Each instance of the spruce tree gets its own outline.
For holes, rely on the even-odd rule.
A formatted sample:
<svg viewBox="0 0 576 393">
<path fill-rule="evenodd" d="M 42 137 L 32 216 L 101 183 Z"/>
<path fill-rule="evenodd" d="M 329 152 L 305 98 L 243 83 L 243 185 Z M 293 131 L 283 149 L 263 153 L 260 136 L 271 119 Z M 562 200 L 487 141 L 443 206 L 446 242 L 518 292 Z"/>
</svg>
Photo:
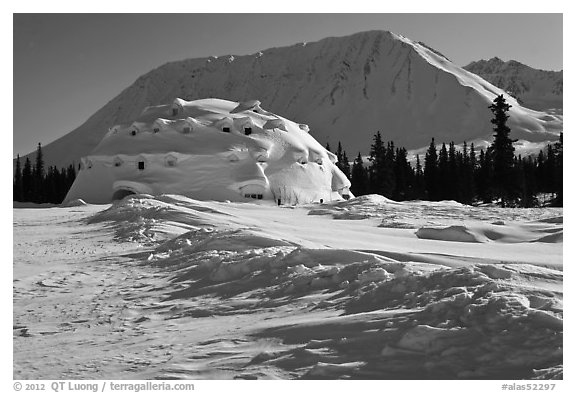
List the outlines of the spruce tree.
<svg viewBox="0 0 576 393">
<path fill-rule="evenodd" d="M 351 182 L 352 184 L 351 189 L 352 193 L 356 196 L 364 195 L 368 193 L 368 180 L 366 168 L 364 166 L 363 160 L 361 155 L 359 151 L 357 158 L 354 160 L 351 171 Z"/>
<path fill-rule="evenodd" d="M 462 158 L 461 175 L 460 188 L 461 202 L 468 204 L 472 203 L 474 199 L 475 193 L 475 186 L 474 182 L 476 161 L 473 142 L 470 147 L 470 152 L 465 141 L 463 144 Z"/>
<path fill-rule="evenodd" d="M 13 190 L 13 200 L 16 201 L 22 201 L 23 195 L 22 172 L 22 170 L 20 161 L 20 157 L 21 156 L 17 155 L 16 162 L 16 166 L 14 175 Z"/>
<path fill-rule="evenodd" d="M 374 193 L 384 195 L 385 193 L 385 184 L 384 180 L 385 172 L 385 161 L 386 149 L 380 133 L 379 131 L 374 136 L 374 141 L 371 147 L 370 156 L 369 160 L 371 163 L 369 170 L 369 185 L 370 193 Z"/>
<path fill-rule="evenodd" d="M 438 183 L 437 185 L 438 177 L 438 167 L 437 169 L 438 164 L 437 151 L 434 139 L 433 137 L 425 156 L 424 177 L 424 182 L 428 200 L 436 201 L 439 200 L 438 189 Z"/>
<path fill-rule="evenodd" d="M 493 104 L 488 107 L 493 112 L 494 118 L 490 120 L 494 127 L 494 140 L 490 148 L 493 161 L 493 186 L 497 196 L 501 198 L 501 204 L 504 206 L 515 197 L 515 179 L 513 171 L 514 163 L 514 149 L 513 142 L 509 136 L 511 130 L 506 124 L 509 117 L 507 113 L 511 107 L 506 101 L 503 95 L 499 95 L 494 99 Z"/>
<path fill-rule="evenodd" d="M 491 149 L 488 148 L 485 153 L 481 148 L 479 159 L 479 164 L 477 172 L 476 182 L 478 193 L 478 197 L 485 203 L 491 203 L 493 200 L 492 176 L 493 170 L 492 158 L 491 153 Z"/>
<path fill-rule="evenodd" d="M 445 200 L 450 199 L 450 181 L 451 183 L 449 168 L 448 150 L 447 149 L 445 143 L 443 143 L 438 155 L 438 178 L 437 182 L 438 186 L 438 196 L 440 200 Z"/>
<path fill-rule="evenodd" d="M 545 190 L 546 186 L 546 179 L 545 170 L 546 172 L 545 163 L 546 159 L 545 158 L 544 153 L 541 149 L 537 157 L 536 167 L 537 177 L 537 190 L 541 192 Z"/>
<path fill-rule="evenodd" d="M 425 192 L 426 188 L 425 185 L 424 172 L 420 160 L 418 153 L 416 156 L 416 167 L 414 175 L 414 191 L 413 198 L 421 200 L 426 198 Z"/>
<path fill-rule="evenodd" d="M 520 192 L 520 206 L 527 208 L 537 206 L 537 201 L 533 184 L 532 167 L 532 163 L 531 159 L 523 159 L 521 155 L 515 158 L 515 171 Z"/>
<path fill-rule="evenodd" d="M 447 170 L 448 172 L 447 193 L 447 199 L 449 199 L 457 201 L 461 201 L 460 184 L 460 169 L 461 163 L 458 161 L 461 161 L 461 157 L 457 154 L 454 142 L 452 140 L 449 145 L 448 154 L 448 166 Z"/>
<path fill-rule="evenodd" d="M 411 198 L 411 180 L 412 169 L 407 159 L 407 152 L 405 148 L 397 148 L 394 160 L 394 169 L 395 189 L 393 199 L 402 201 Z"/>
<path fill-rule="evenodd" d="M 33 185 L 34 181 L 32 173 L 32 166 L 29 158 L 27 156 L 22 172 L 22 178 L 23 196 L 22 201 L 27 202 L 32 201 L 33 195 Z"/>
<path fill-rule="evenodd" d="M 343 151 L 342 146 L 340 141 L 339 140 L 338 145 L 336 152 L 337 159 L 337 163 L 336 165 L 342 170 L 341 166 L 343 159 Z"/>
<path fill-rule="evenodd" d="M 37 203 L 45 202 L 46 194 L 44 184 L 45 173 L 43 157 L 42 149 L 40 143 L 38 143 L 38 147 L 36 153 L 35 164 L 33 170 L 33 178 L 34 176 L 33 185 L 34 191 L 33 201 Z"/>
<path fill-rule="evenodd" d="M 544 161 L 543 169 L 544 175 L 544 186 L 546 192 L 551 193 L 555 191 L 555 184 L 556 162 L 556 157 L 554 149 L 552 145 L 548 143 L 547 148 L 546 157 Z"/>
<path fill-rule="evenodd" d="M 347 178 L 350 178 L 351 174 L 351 169 L 348 157 L 347 156 L 345 149 L 342 153 L 342 157 L 341 170 Z"/>
</svg>

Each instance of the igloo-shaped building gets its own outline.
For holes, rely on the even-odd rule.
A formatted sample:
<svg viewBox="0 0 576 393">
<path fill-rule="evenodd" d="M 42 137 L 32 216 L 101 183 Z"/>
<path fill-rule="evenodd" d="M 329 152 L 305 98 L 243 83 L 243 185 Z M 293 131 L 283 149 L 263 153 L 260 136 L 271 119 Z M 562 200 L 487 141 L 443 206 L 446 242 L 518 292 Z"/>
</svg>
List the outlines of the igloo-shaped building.
<svg viewBox="0 0 576 393">
<path fill-rule="evenodd" d="M 270 200 L 284 204 L 292 204 L 343 199 L 350 196 L 350 182 L 335 164 L 336 156 L 328 151 L 311 136 L 307 125 L 296 123 L 262 109 L 259 101 L 234 102 L 214 98 L 191 101 L 176 99 L 172 104 L 148 107 L 132 123 L 113 126 L 94 150 L 81 160 L 81 168 L 63 203 L 80 198 L 89 203 L 108 203 L 131 194 L 179 194 L 201 200 L 222 200 L 240 201 L 248 199 Z"/>
</svg>

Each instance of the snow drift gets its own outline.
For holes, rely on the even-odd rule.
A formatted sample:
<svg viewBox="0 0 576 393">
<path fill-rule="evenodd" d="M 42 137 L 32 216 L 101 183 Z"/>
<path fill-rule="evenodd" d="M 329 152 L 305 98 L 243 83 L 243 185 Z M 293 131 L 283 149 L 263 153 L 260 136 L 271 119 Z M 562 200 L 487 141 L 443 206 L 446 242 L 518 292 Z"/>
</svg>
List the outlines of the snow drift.
<svg viewBox="0 0 576 393">
<path fill-rule="evenodd" d="M 562 378 L 563 346 L 563 297 L 562 244 L 533 242 L 539 235 L 559 233 L 563 229 L 562 208 L 529 209 L 473 208 L 452 202 L 395 202 L 373 195 L 346 201 L 292 207 L 193 200 L 179 195 L 146 196 L 134 195 L 108 206 L 91 205 L 57 209 L 16 209 L 14 213 L 14 376 L 18 379 L 294 379 L 541 379 Z M 457 226 L 477 235 L 497 230 L 503 236 L 476 243 L 418 238 L 416 227 L 448 228 Z M 328 214 L 308 214 L 321 209 Z M 362 212 L 372 213 L 360 220 Z"/>
</svg>

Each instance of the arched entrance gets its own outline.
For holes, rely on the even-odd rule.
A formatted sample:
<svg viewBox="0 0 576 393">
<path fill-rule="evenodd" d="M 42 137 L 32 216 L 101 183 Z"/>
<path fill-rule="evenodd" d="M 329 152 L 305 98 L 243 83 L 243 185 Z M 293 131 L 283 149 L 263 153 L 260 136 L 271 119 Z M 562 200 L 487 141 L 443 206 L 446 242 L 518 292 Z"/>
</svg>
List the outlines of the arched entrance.
<svg viewBox="0 0 576 393">
<path fill-rule="evenodd" d="M 131 195 L 135 195 L 135 192 L 131 191 L 133 190 L 121 189 L 117 189 L 119 190 L 115 191 L 112 197 L 112 200 L 115 201 L 124 199 L 126 196 Z"/>
<path fill-rule="evenodd" d="M 148 186 L 144 184 L 136 182 L 130 181 L 116 181 L 113 185 L 112 201 L 120 200 L 130 195 L 137 194 L 153 194 L 152 189 Z"/>
</svg>

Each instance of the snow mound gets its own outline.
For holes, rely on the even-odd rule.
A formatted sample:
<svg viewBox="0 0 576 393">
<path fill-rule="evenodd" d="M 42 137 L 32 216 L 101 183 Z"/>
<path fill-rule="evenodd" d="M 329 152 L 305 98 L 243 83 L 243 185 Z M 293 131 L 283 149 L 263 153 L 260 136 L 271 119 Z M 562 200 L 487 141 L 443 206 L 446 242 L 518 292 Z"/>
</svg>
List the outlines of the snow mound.
<svg viewBox="0 0 576 393">
<path fill-rule="evenodd" d="M 545 218 L 543 219 L 537 220 L 537 222 L 542 223 L 561 224 L 563 223 L 563 216 L 558 216 L 556 217 Z"/>
<path fill-rule="evenodd" d="M 536 242 L 551 243 L 563 243 L 563 231 L 561 231 L 556 233 L 544 236 L 536 240 L 534 241 Z"/>
<path fill-rule="evenodd" d="M 312 208 L 308 215 L 331 215 L 334 219 L 351 220 L 360 220 L 378 216 L 382 211 L 395 209 L 393 208 L 402 204 L 377 194 L 371 194 L 329 204 L 320 208 Z"/>
<path fill-rule="evenodd" d="M 415 233 L 418 238 L 423 239 L 446 241 L 459 242 L 481 243 L 486 241 L 486 239 L 474 233 L 464 226 L 451 226 L 444 228 L 420 228 Z"/>
</svg>

